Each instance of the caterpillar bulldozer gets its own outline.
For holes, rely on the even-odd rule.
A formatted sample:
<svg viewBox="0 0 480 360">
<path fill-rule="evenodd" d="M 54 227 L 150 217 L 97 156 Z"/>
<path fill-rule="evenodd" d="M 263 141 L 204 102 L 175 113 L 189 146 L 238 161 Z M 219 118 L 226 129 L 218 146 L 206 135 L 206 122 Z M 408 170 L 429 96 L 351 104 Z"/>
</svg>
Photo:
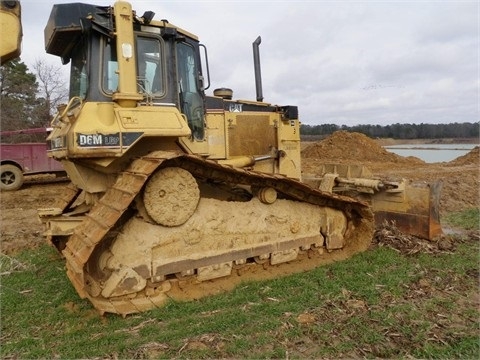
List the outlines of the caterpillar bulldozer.
<svg viewBox="0 0 480 360">
<path fill-rule="evenodd" d="M 256 101 L 234 100 L 231 89 L 220 87 L 207 96 L 210 81 L 206 49 L 193 34 L 164 20 L 155 20 L 153 12 L 147 11 L 140 17 L 128 2 L 118 1 L 112 6 L 99 6 L 80 3 L 54 5 L 45 30 L 46 51 L 71 64 L 70 101 L 59 109 L 51 124 L 53 129 L 47 140 L 49 156 L 61 161 L 72 182 L 51 208 L 38 209 L 46 228 L 47 239 L 65 258 L 68 276 L 80 297 L 88 299 L 100 313 L 130 314 L 162 306 L 167 300 L 202 297 L 251 278 L 266 278 L 312 268 L 326 262 L 345 259 L 369 247 L 377 219 L 403 219 L 418 235 L 429 238 L 441 232 L 436 205 L 436 189 L 429 186 L 415 188 L 406 183 L 390 183 L 368 178 L 352 168 L 332 168 L 322 177 L 302 181 L 298 108 L 292 105 L 278 106 L 263 101 L 259 60 L 260 37 L 253 43 L 257 96 Z"/>
<path fill-rule="evenodd" d="M 8 61 L 13 59 L 19 56 L 21 51 L 22 30 L 21 17 L 21 8 L 19 0 L 0 0 L 0 29 L 2 34 L 0 44 L 0 65 L 2 65 Z"/>
</svg>

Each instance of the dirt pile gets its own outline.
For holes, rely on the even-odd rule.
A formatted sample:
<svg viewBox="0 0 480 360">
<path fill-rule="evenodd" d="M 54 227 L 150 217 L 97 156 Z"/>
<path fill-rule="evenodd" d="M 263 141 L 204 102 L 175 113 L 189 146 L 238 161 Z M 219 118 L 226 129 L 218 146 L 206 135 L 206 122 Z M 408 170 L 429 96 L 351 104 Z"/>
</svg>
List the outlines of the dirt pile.
<svg viewBox="0 0 480 360">
<path fill-rule="evenodd" d="M 441 179 L 443 184 L 440 203 L 440 210 L 442 214 L 480 206 L 479 186 L 480 174 L 478 169 L 480 148 L 476 147 L 467 154 L 450 162 L 434 163 L 427 163 L 415 157 L 403 157 L 389 152 L 379 145 L 378 141 L 359 133 L 351 133 L 343 131 L 339 131 L 321 141 L 306 144 L 302 152 L 302 172 L 305 177 L 320 175 L 321 164 L 334 163 L 362 164 L 366 166 L 375 177 L 395 181 L 402 179 L 407 179 L 417 182 L 433 183 Z"/>
<path fill-rule="evenodd" d="M 338 131 L 323 140 L 306 147 L 302 152 L 302 158 L 312 158 L 324 160 L 332 160 L 336 161 L 340 160 L 359 161 L 363 162 L 368 161 L 398 163 L 424 163 L 420 159 L 413 157 L 406 158 L 387 151 L 374 140 L 363 134 L 344 131 Z"/>
<path fill-rule="evenodd" d="M 448 163 L 449 166 L 461 166 L 475 164 L 479 164 L 480 162 L 480 147 L 476 145 L 476 147 L 466 154 L 457 158 L 453 160 Z"/>
</svg>

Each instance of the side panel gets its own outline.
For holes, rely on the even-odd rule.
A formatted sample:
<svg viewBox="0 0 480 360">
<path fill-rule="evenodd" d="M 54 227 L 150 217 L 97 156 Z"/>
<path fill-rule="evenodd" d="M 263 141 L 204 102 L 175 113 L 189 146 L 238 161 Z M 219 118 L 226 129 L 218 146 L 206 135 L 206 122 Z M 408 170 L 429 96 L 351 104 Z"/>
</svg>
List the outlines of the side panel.
<svg viewBox="0 0 480 360">
<path fill-rule="evenodd" d="M 228 158 L 228 141 L 226 133 L 225 116 L 223 111 L 209 112 L 205 116 L 205 140 L 198 140 L 191 136 L 178 138 L 178 140 L 185 152 L 192 154 L 198 154 L 203 155 L 213 160 L 223 160 Z"/>
<path fill-rule="evenodd" d="M 301 154 L 299 128 L 300 125 L 298 120 L 286 120 L 278 121 L 278 149 L 280 153 L 279 162 L 279 173 L 298 179 L 301 179 Z"/>
<path fill-rule="evenodd" d="M 75 158 L 91 157 L 95 158 L 104 157 L 112 160 L 128 151 L 131 146 L 143 137 L 157 137 L 160 144 L 165 137 L 190 136 L 190 131 L 185 119 L 174 106 L 141 106 L 134 108 L 122 108 L 112 103 L 101 103 L 89 102 L 84 104 L 74 120 L 63 120 L 67 125 L 59 129 L 55 128 L 48 139 L 52 156 Z"/>
<path fill-rule="evenodd" d="M 212 159 L 224 159 L 226 155 L 226 151 L 228 144 L 226 137 L 224 116 L 221 114 L 207 114 L 207 140 Z"/>
<path fill-rule="evenodd" d="M 268 113 L 228 113 L 228 128 L 229 156 L 262 155 L 270 154 L 277 146 L 276 132 L 275 125 Z"/>
</svg>

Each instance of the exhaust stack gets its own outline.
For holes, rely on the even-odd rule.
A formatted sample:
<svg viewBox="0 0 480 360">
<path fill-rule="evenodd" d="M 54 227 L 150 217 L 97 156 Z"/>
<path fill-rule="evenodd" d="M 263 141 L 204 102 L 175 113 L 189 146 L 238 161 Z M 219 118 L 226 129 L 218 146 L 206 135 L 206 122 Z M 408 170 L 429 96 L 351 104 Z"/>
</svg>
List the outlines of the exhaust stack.
<svg viewBox="0 0 480 360">
<path fill-rule="evenodd" d="M 261 43 L 261 38 L 259 35 L 256 40 L 253 43 L 253 48 L 254 68 L 255 74 L 256 96 L 256 100 L 260 102 L 264 101 L 263 100 L 263 94 L 262 85 L 261 74 L 260 61 L 259 46 Z"/>
</svg>

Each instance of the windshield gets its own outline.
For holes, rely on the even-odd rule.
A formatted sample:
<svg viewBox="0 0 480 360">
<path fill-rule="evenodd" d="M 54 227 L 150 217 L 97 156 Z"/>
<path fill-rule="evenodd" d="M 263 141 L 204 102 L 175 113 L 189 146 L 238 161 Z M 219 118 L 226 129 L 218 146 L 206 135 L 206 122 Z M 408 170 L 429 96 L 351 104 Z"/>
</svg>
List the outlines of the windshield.
<svg viewBox="0 0 480 360">
<path fill-rule="evenodd" d="M 136 44 L 137 62 L 137 88 L 139 93 L 143 93 L 155 97 L 159 97 L 164 95 L 165 91 L 163 67 L 161 62 L 162 56 L 160 39 L 143 37 L 138 36 Z M 103 90 L 110 95 L 118 90 L 118 64 L 115 43 L 110 41 L 105 41 L 105 45 L 103 51 Z"/>
</svg>

